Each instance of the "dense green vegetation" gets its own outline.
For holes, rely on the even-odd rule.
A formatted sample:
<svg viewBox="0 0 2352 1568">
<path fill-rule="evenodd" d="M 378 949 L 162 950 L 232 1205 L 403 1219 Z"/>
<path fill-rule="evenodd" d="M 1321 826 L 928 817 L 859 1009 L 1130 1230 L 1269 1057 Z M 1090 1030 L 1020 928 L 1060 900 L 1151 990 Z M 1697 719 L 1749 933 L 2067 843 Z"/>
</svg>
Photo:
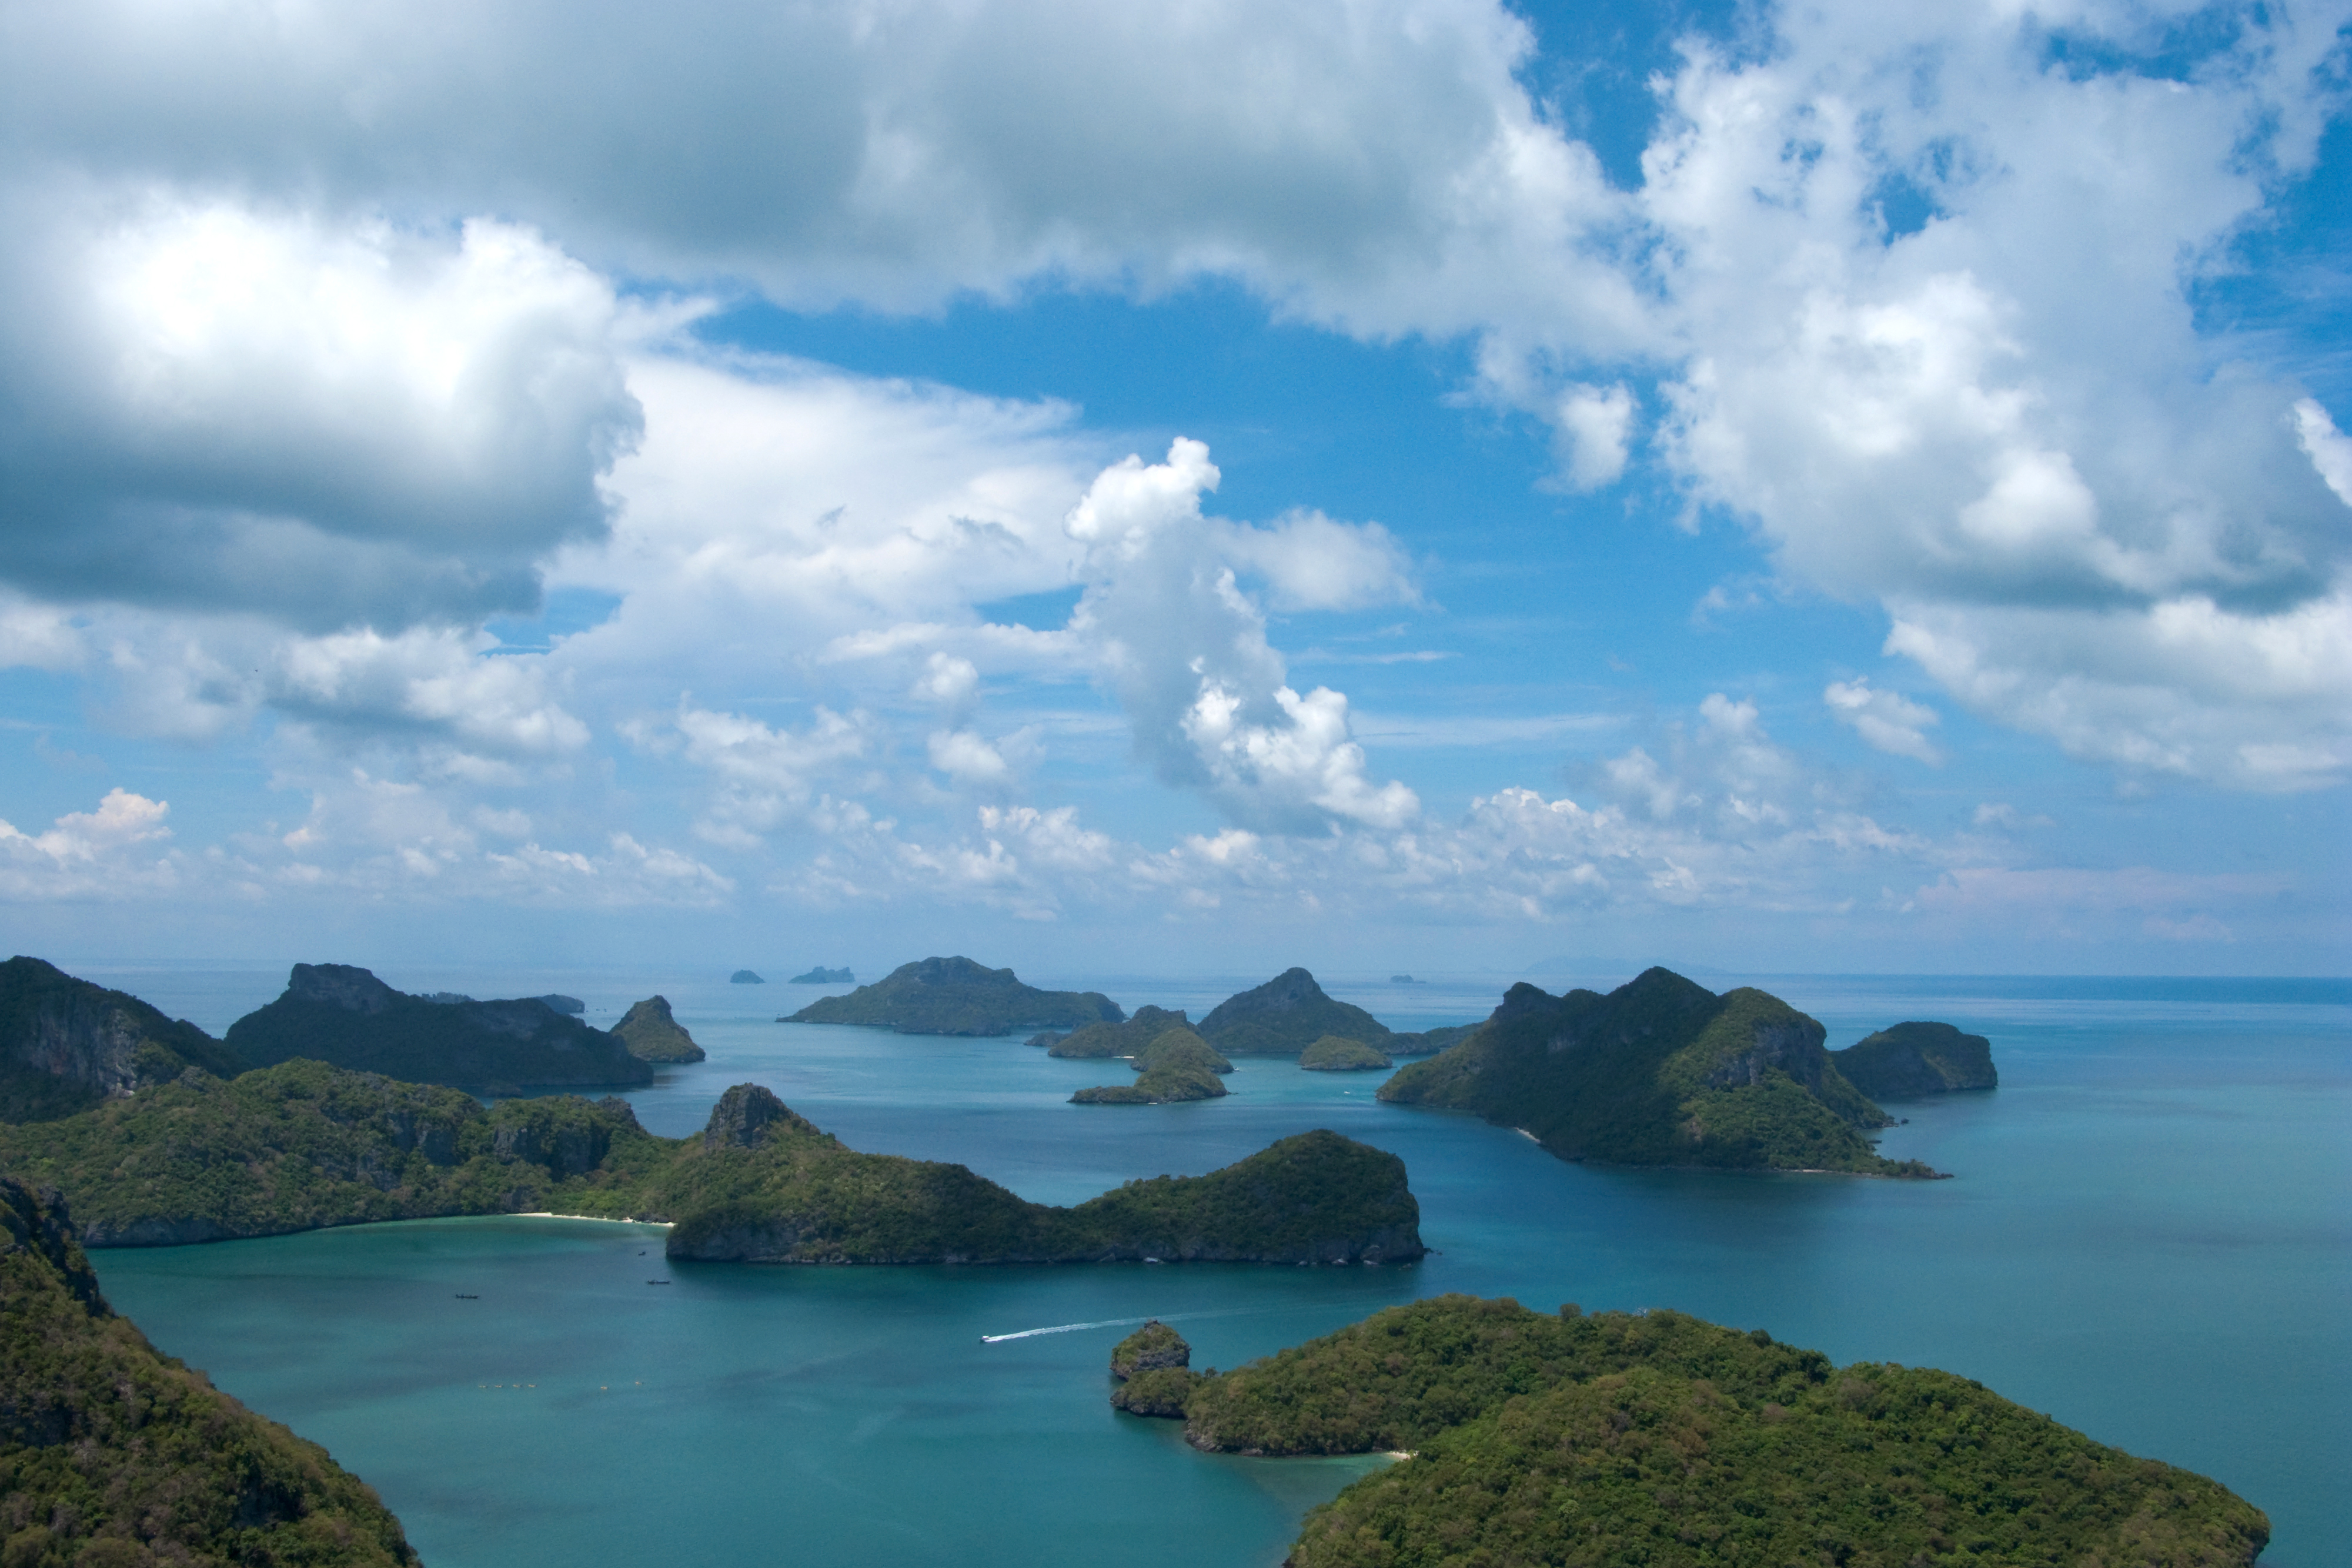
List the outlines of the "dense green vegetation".
<svg viewBox="0 0 2352 1568">
<path fill-rule="evenodd" d="M 1154 1318 L 1114 1346 L 1108 1362 L 1113 1377 L 1124 1381 L 1139 1373 L 1160 1368 L 1189 1366 L 1190 1345 L 1173 1328 Z"/>
<path fill-rule="evenodd" d="M 1333 1071 L 1385 1069 L 1394 1065 L 1388 1055 L 1358 1040 L 1327 1035 L 1316 1040 L 1300 1053 L 1299 1065 L 1303 1070 Z"/>
<path fill-rule="evenodd" d="M 297 964 L 287 989 L 277 1000 L 240 1019 L 226 1031 L 228 1047 L 247 1063 L 261 1067 L 301 1058 L 410 1082 L 504 1093 L 528 1087 L 633 1087 L 652 1082 L 652 1070 L 613 1035 L 551 1008 L 541 998 L 436 1001 L 395 991 L 362 967 Z"/>
<path fill-rule="evenodd" d="M 644 1133 L 625 1102 L 565 1095 L 504 1102 L 490 1109 L 457 1092 L 295 1061 L 226 1082 L 197 1072 L 58 1122 L 0 1129 L 0 1171 L 62 1187 L 94 1245 L 164 1244 L 283 1233 L 340 1224 L 446 1215 L 547 1211 L 676 1222 L 668 1244 L 673 1256 L 790 1261 L 1058 1261 L 1135 1258 L 1336 1261 L 1419 1257 L 1418 1211 L 1396 1157 L 1328 1133 L 1299 1135 L 1207 1176 L 1137 1182 L 1068 1210 L 1031 1204 L 962 1166 L 850 1151 L 753 1084 L 724 1093 L 701 1135 L 674 1141 Z"/>
<path fill-rule="evenodd" d="M 1044 1032 L 1027 1041 L 1034 1046 L 1044 1045 L 1050 1056 L 1068 1059 L 1133 1058 L 1160 1034 L 1171 1029 L 1191 1027 L 1185 1012 L 1146 1005 L 1121 1021 L 1096 1021 L 1065 1033 Z"/>
<path fill-rule="evenodd" d="M 192 1023 L 171 1019 L 136 997 L 69 977 L 41 959 L 19 956 L 0 966 L 0 1122 L 31 1122 L 70 1115 L 142 1085 L 168 1082 L 193 1066 L 215 1073 L 235 1073 L 247 1064 Z"/>
<path fill-rule="evenodd" d="M 1181 1417 L 1192 1394 L 1204 1380 L 1204 1375 L 1184 1367 L 1169 1367 L 1142 1371 L 1114 1387 L 1109 1399 L 1114 1407 L 1139 1416 Z"/>
<path fill-rule="evenodd" d="M 1131 1083 L 1083 1089 L 1071 1097 L 1075 1103 L 1161 1103 L 1223 1097 L 1228 1092 L 1216 1074 L 1232 1071 L 1234 1064 L 1188 1029 L 1181 1024 L 1161 1030 L 1149 1043 L 1137 1050 L 1130 1061 L 1139 1074 Z"/>
<path fill-rule="evenodd" d="M 1528 1132 L 1561 1158 L 1628 1164 L 1822 1171 L 1910 1176 L 1936 1175 L 1917 1161 L 1889 1161 L 1875 1154 L 1863 1133 L 1892 1121 L 1843 1078 L 1822 1048 L 1822 1025 L 1763 991 L 1742 988 L 1719 997 L 1663 968 L 1654 968 L 1606 997 L 1583 989 L 1556 998 L 1525 983 L 1514 987 L 1485 1026 L 1447 1051 L 1401 1069 L 1379 1092 L 1382 1101 L 1466 1110 Z"/>
<path fill-rule="evenodd" d="M 1875 1099 L 1900 1099 L 1961 1090 L 1991 1089 L 1999 1083 L 1988 1038 L 1965 1033 L 1948 1023 L 1915 1021 L 1901 1023 L 1872 1034 L 1853 1046 L 1829 1054 L 1840 1071 L 1859 1091 Z"/>
<path fill-rule="evenodd" d="M 1020 1027 L 1076 1029 L 1097 1021 L 1118 1022 L 1126 1017 L 1118 1005 L 1098 992 L 1045 991 L 1021 983 L 1011 968 L 989 969 L 967 957 L 930 957 L 901 966 L 882 980 L 862 987 L 846 996 L 822 998 L 781 1021 L 861 1025 L 908 1034 L 988 1036 L 1005 1034 Z"/>
<path fill-rule="evenodd" d="M 416 1562 L 398 1523 L 369 1488 L 334 1464 L 327 1453 L 213 1388 L 202 1375 L 156 1353 L 133 1325 L 109 1309 L 61 1205 L 19 1182 L 0 1179 L 0 1561 L 9 1568 L 140 1568 L 160 1563 L 233 1564 L 253 1568 L 385 1568 Z"/>
<path fill-rule="evenodd" d="M 707 1054 L 684 1028 L 677 1023 L 666 998 L 656 995 L 635 1003 L 611 1032 L 640 1061 L 657 1063 L 694 1062 L 705 1060 Z"/>
<path fill-rule="evenodd" d="M 1448 1295 L 1383 1312 L 1336 1333 L 1182 1389 L 1151 1389 L 1150 1404 L 1181 1403 L 1190 1442 L 1207 1450 L 1272 1454 L 1410 1452 L 1410 1459 L 1359 1481 L 1310 1516 L 1289 1560 L 1304 1568 L 1438 1568 L 1442 1564 L 1703 1564 L 1829 1563 L 1870 1568 L 1992 1563 L 2194 1568 L 2251 1563 L 2269 1536 L 2263 1515 L 2207 1478 L 2115 1451 L 1949 1373 L 1862 1364 L 1838 1370 L 1822 1355 L 1672 1312 L 1537 1314 L 1511 1302 Z"/>
<path fill-rule="evenodd" d="M 1385 1048 L 1392 1033 L 1364 1009 L 1329 998 L 1307 969 L 1295 967 L 1261 986 L 1227 998 L 1203 1019 L 1197 1032 L 1228 1055 L 1262 1054 L 1295 1056 L 1322 1036 L 1336 1036 Z"/>
</svg>

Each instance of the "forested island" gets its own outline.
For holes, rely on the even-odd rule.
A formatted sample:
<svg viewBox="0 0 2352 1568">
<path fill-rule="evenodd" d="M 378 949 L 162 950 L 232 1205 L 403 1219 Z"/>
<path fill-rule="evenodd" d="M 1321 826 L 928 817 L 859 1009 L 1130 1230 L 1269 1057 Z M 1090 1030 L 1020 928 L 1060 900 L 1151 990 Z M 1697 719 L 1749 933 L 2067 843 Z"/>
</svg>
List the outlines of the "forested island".
<svg viewBox="0 0 2352 1568">
<path fill-rule="evenodd" d="M 689 1063 L 706 1060 L 707 1053 L 676 1020 L 667 999 L 658 994 L 634 1004 L 611 1032 L 620 1040 L 629 1053 L 648 1063 Z"/>
<path fill-rule="evenodd" d="M 755 1084 L 728 1090 L 700 1135 L 673 1140 L 645 1133 L 625 1101 L 562 1095 L 483 1105 L 461 1092 L 295 1061 L 226 1081 L 197 1071 L 60 1121 L 0 1128 L 0 1172 L 61 1188 L 92 1246 L 173 1244 L 278 1234 L 373 1220 L 546 1211 L 673 1223 L 667 1250 L 676 1258 L 797 1262 L 1046 1262 L 1141 1259 L 1301 1262 L 1407 1261 L 1421 1255 L 1417 1207 L 1396 1156 L 1327 1132 L 1298 1134 L 1207 1176 L 1137 1181 L 1070 1209 L 1031 1204 L 961 1166 L 850 1151 Z"/>
<path fill-rule="evenodd" d="M 249 1410 L 177 1360 L 159 1354 L 133 1324 L 110 1311 L 57 1195 L 0 1176 L 0 1535 L 9 1568 L 133 1568 L 160 1563 L 316 1564 L 394 1568 L 416 1563 L 398 1522 L 371 1489 L 336 1465 L 325 1450 Z"/>
<path fill-rule="evenodd" d="M 1233 1063 L 1181 1023 L 1163 1029 L 1129 1059 L 1139 1075 L 1130 1083 L 1079 1090 L 1071 1099 L 1077 1103 L 1160 1103 L 1223 1097 L 1228 1092 L 1217 1075 L 1233 1071 Z"/>
<path fill-rule="evenodd" d="M 1011 968 L 990 969 L 965 956 L 930 957 L 901 966 L 882 980 L 861 987 L 845 996 L 821 998 L 779 1022 L 846 1024 L 887 1029 L 898 1033 L 972 1036 L 1003 1035 L 1023 1027 L 1076 1029 L 1096 1021 L 1120 1022 L 1127 1015 L 1101 992 L 1045 991 L 1021 983 Z"/>
<path fill-rule="evenodd" d="M 1457 1045 L 1399 1071 L 1379 1092 L 1382 1102 L 1465 1110 L 1528 1133 L 1559 1157 L 1629 1165 L 1830 1172 L 1916 1177 L 1937 1175 L 1918 1161 L 1891 1161 L 1877 1155 L 1864 1134 L 1894 1121 L 1843 1077 L 1825 1050 L 1823 1026 L 1766 992 L 1745 988 L 1719 996 L 1666 969 L 1653 968 L 1605 997 L 1581 988 L 1556 998 L 1525 982 L 1513 987 L 1487 1022 Z"/>
<path fill-rule="evenodd" d="M 17 956 L 0 965 L 0 1123 L 37 1121 L 68 1115 L 142 1086 L 169 1082 L 193 1066 L 217 1074 L 235 1074 L 249 1064 L 191 1022 L 170 1019 L 142 998 L 71 977 L 39 958 Z"/>
<path fill-rule="evenodd" d="M 1831 1060 L 1854 1087 L 1874 1099 L 1905 1099 L 1951 1092 L 1996 1088 L 1999 1082 L 1987 1037 L 1964 1033 L 1949 1023 L 1910 1021 L 1874 1032 L 1853 1046 L 1830 1053 Z"/>
<path fill-rule="evenodd" d="M 1205 1451 L 1254 1455 L 1401 1453 L 1403 1461 L 1362 1479 L 1309 1515 L 1287 1561 L 1303 1568 L 1386 1568 L 1409 1563 L 1838 1563 L 1862 1568 L 1971 1563 L 2135 1564 L 2198 1568 L 2252 1563 L 2270 1536 L 2266 1516 L 2212 1479 L 2105 1447 L 1960 1376 L 1867 1362 L 1837 1368 L 1823 1355 L 1671 1312 L 1538 1314 L 1510 1301 L 1447 1295 L 1387 1310 L 1349 1328 L 1222 1375 L 1200 1376 L 1169 1357 L 1159 1371 L 1137 1368 L 1112 1398 L 1132 1413 L 1181 1416 L 1188 1442 Z"/>
<path fill-rule="evenodd" d="M 362 967 L 296 964 L 281 997 L 231 1024 L 222 1043 L 246 1066 L 265 1067 L 299 1058 L 422 1083 L 435 1083 L 496 1093 L 540 1087 L 635 1087 L 653 1082 L 652 1069 L 620 1040 L 534 998 L 478 1001 L 462 998 L 445 1002 L 398 992 Z"/>
</svg>

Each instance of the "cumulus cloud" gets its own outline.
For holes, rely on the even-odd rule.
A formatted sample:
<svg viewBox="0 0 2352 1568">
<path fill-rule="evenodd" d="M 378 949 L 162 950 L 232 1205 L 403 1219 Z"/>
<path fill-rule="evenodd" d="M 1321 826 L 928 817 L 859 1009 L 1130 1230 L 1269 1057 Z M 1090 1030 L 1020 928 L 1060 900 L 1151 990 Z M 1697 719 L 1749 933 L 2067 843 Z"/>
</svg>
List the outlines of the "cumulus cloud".
<svg viewBox="0 0 2352 1568">
<path fill-rule="evenodd" d="M 673 719 L 667 726 L 640 722 L 628 727 L 630 738 L 655 754 L 674 752 L 714 776 L 718 786 L 711 807 L 695 828 L 701 837 L 728 847 L 749 848 L 765 831 L 810 803 L 822 783 L 866 758 L 873 742 L 871 721 L 862 712 L 843 716 L 820 706 L 805 729 L 777 728 L 743 715 L 702 708 L 682 696 Z"/>
<path fill-rule="evenodd" d="M 618 308 L 610 285 L 529 230 L 478 219 L 454 234 L 256 209 L 220 197 L 38 182 L 0 190 L 0 212 L 16 238 L 0 272 L 12 308 L 0 317 L 0 475 L 12 501 L 0 532 L 0 575 L 47 598 L 249 612 L 309 629 L 462 622 L 538 603 L 535 561 L 562 542 L 601 535 L 608 506 L 599 480 L 639 428 L 613 336 Z"/>
<path fill-rule="evenodd" d="M 1939 714 L 1896 693 L 1871 688 L 1866 677 L 1848 683 L 1831 683 L 1822 694 L 1833 717 L 1855 730 L 1873 747 L 1890 754 L 1907 757 L 1934 765 L 1942 762 L 1942 753 L 1926 737 L 1925 730 L 1940 723 Z"/>
<path fill-rule="evenodd" d="M 1581 491 L 1594 490 L 1614 483 L 1624 472 L 1635 407 L 1632 392 L 1622 384 L 1606 387 L 1574 385 L 1559 401 L 1554 419 L 1565 446 L 1567 481 L 1571 488 Z"/>
<path fill-rule="evenodd" d="M 1226 554 L 1239 529 L 1203 518 L 1200 497 L 1220 481 L 1204 444 L 1179 437 L 1164 463 L 1147 465 L 1133 455 L 1101 472 L 1068 516 L 1066 532 L 1087 548 L 1083 569 L 1088 585 L 1073 616 L 1070 631 L 1092 648 L 1134 726 L 1136 746 L 1165 781 L 1202 789 L 1240 824 L 1257 831 L 1312 832 L 1337 820 L 1392 828 L 1418 814 L 1419 800 L 1402 782 L 1372 783 L 1363 750 L 1350 737 L 1345 695 L 1320 686 L 1302 696 L 1287 684 L 1285 662 L 1266 640 L 1265 614 L 1243 591 Z M 1364 560 L 1390 560 L 1388 536 L 1318 519 L 1271 536 L 1270 550 L 1289 580 L 1328 594 L 1335 584 L 1374 583 L 1383 594 L 1401 591 L 1391 565 L 1368 580 Z"/>
<path fill-rule="evenodd" d="M 0 889 L 12 898 L 30 900 L 122 897 L 175 889 L 180 880 L 176 857 L 152 848 L 171 837 L 168 804 L 117 788 L 110 790 L 94 811 L 62 814 L 47 830 L 30 835 L 0 820 Z"/>
</svg>

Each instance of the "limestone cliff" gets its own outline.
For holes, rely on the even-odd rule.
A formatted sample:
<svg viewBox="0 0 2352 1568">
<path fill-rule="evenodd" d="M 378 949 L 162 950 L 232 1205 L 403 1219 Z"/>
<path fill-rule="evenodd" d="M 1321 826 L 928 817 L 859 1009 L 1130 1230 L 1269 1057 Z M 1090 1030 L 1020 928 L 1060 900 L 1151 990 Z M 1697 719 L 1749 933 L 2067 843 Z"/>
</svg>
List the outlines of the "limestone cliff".
<svg viewBox="0 0 2352 1568">
<path fill-rule="evenodd" d="M 38 958 L 16 956 L 0 967 L 0 1122 L 44 1121 L 67 1116 L 146 1084 L 169 1082 L 194 1066 L 224 1076 L 242 1071 L 245 1065 L 233 1051 L 189 1022 L 173 1020 L 135 997 L 76 978 Z"/>
<path fill-rule="evenodd" d="M 682 1026 L 677 1023 L 666 998 L 656 995 L 635 1003 L 612 1030 L 632 1054 L 642 1061 L 657 1063 L 696 1062 L 705 1060 L 707 1054 Z"/>
</svg>

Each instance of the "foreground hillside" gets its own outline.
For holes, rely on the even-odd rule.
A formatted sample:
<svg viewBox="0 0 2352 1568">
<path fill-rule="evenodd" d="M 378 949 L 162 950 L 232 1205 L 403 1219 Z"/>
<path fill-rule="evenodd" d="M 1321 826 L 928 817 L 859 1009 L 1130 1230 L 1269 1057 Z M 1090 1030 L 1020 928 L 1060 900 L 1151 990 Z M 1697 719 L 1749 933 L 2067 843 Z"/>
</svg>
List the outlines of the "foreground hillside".
<svg viewBox="0 0 2352 1568">
<path fill-rule="evenodd" d="M 1331 1335 L 1185 1387 L 1181 1372 L 1146 1373 L 1177 1386 L 1188 1440 L 1203 1450 L 1275 1455 L 1407 1451 L 1411 1458 L 1360 1480 L 1310 1515 L 1288 1561 L 1304 1568 L 1443 1563 L 1674 1564 L 1832 1563 L 1853 1568 L 1958 1568 L 1961 1564 L 2200 1568 L 2252 1563 L 2270 1535 L 2265 1515 L 2208 1478 L 2114 1450 L 1949 1373 L 1870 1364 L 1834 1368 L 1824 1356 L 1672 1312 L 1537 1314 L 1510 1301 L 1447 1296 L 1388 1310 Z"/>
<path fill-rule="evenodd" d="M 1142 1259 L 1303 1262 L 1407 1261 L 1421 1255 L 1417 1206 L 1397 1157 L 1327 1132 L 1297 1135 L 1207 1176 L 1135 1182 L 1069 1210 L 1031 1204 L 962 1166 L 851 1151 L 753 1084 L 728 1090 L 700 1135 L 671 1140 L 645 1133 L 624 1101 L 561 1096 L 505 1102 L 488 1110 L 461 1092 L 295 1061 L 226 1082 L 198 1072 L 58 1122 L 0 1129 L 0 1170 L 62 1188 L 93 1245 L 168 1244 L 276 1234 L 366 1221 L 456 1215 L 550 1211 L 671 1222 L 670 1255 L 715 1260 L 1041 1262 Z"/>
<path fill-rule="evenodd" d="M 369 1488 L 337 1466 L 324 1450 L 251 1412 L 176 1361 L 158 1354 L 136 1328 L 110 1310 L 57 1197 L 0 1177 L 0 1559 L 12 1568 L 124 1568 L 175 1563 L 391 1568 L 416 1562 L 398 1523 Z"/>
<path fill-rule="evenodd" d="M 1845 1080 L 1824 1050 L 1822 1025 L 1767 993 L 1745 988 L 1719 996 L 1663 968 L 1653 968 L 1606 997 L 1580 988 L 1557 998 L 1524 983 L 1514 987 L 1486 1025 L 1439 1055 L 1402 1068 L 1379 1092 L 1385 1102 L 1471 1111 L 1527 1132 L 1561 1158 L 1637 1165 L 1821 1171 L 1914 1176 L 1936 1174 L 1919 1164 L 1879 1157 L 1864 1134 L 1893 1121 Z"/>
</svg>

